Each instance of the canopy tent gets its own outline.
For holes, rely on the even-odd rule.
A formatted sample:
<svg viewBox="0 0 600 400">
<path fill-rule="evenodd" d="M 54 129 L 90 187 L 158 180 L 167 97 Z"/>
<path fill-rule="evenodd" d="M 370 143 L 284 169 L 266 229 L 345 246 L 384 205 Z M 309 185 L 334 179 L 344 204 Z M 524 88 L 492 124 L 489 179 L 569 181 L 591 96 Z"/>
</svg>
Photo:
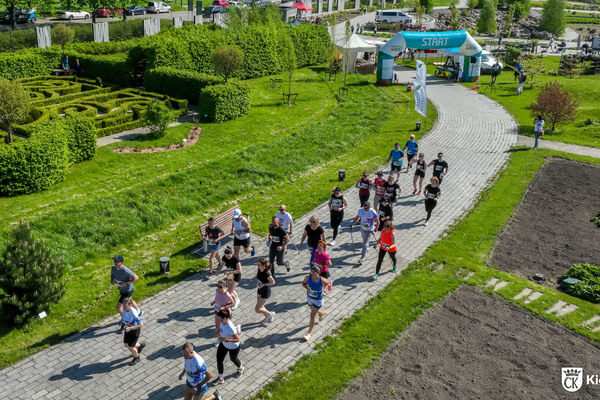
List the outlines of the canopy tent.
<svg viewBox="0 0 600 400">
<path fill-rule="evenodd" d="M 290 7 L 294 7 L 301 11 L 312 11 L 313 9 L 313 8 L 308 6 L 305 4 L 301 2 L 297 2 Z"/>
<path fill-rule="evenodd" d="M 346 58 L 346 63 L 344 69 L 346 72 L 353 73 L 354 71 L 354 65 L 358 56 L 358 53 L 369 52 L 373 52 L 377 51 L 377 45 L 369 43 L 364 40 L 356 34 L 352 34 L 349 38 L 343 37 L 345 38 L 340 39 L 335 42 L 336 47 L 345 54 Z"/>
</svg>

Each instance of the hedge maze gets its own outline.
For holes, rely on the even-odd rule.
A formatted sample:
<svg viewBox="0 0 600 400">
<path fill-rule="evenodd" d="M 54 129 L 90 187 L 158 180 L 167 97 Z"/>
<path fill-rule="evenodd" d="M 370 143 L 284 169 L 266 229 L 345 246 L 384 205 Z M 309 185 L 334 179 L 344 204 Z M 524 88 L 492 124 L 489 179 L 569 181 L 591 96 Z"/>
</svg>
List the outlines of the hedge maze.
<svg viewBox="0 0 600 400">
<path fill-rule="evenodd" d="M 167 106 L 182 116 L 187 114 L 187 100 L 178 100 L 166 95 L 142 91 L 135 89 L 119 89 L 113 86 L 103 87 L 100 80 L 95 81 L 73 77 L 50 77 L 46 76 L 20 80 L 21 84 L 30 91 L 34 106 L 30 119 L 27 124 L 15 126 L 15 132 L 27 136 L 31 127 L 50 120 L 68 116 L 84 115 L 93 118 L 97 131 L 97 136 L 102 137 L 145 125 L 142 116 L 147 106 L 155 97 L 164 102 Z"/>
</svg>

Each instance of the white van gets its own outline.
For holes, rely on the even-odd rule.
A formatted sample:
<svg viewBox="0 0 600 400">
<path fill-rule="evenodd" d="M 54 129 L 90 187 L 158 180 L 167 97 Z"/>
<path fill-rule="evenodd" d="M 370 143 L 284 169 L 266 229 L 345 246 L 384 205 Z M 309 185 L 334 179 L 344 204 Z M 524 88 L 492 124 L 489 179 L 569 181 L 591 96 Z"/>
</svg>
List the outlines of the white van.
<svg viewBox="0 0 600 400">
<path fill-rule="evenodd" d="M 402 11 L 398 10 L 386 10 L 384 11 L 377 11 L 375 18 L 375 23 L 387 23 L 394 24 L 399 21 L 403 23 L 410 22 L 412 25 L 416 20 Z"/>
<path fill-rule="evenodd" d="M 489 51 L 483 50 L 482 53 L 481 62 L 481 66 L 480 68 L 481 74 L 491 74 L 493 65 L 496 63 L 496 59 L 494 57 Z M 499 64 L 502 71 L 503 65 L 500 61 Z"/>
</svg>

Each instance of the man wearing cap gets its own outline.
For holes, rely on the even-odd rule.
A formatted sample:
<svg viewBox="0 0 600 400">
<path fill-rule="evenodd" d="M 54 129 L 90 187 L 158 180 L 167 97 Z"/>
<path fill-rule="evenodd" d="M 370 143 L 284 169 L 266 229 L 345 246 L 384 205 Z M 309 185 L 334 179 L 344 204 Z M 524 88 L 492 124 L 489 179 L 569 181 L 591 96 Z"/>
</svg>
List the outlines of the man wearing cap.
<svg viewBox="0 0 600 400">
<path fill-rule="evenodd" d="M 339 227 L 344 217 L 344 211 L 348 206 L 347 201 L 342 194 L 342 189 L 339 187 L 335 187 L 332 191 L 333 193 L 330 198 L 328 203 L 328 207 L 330 211 L 330 223 L 333 233 L 332 241 L 330 242 L 330 246 L 335 246 Z"/>
<path fill-rule="evenodd" d="M 381 200 L 385 194 L 386 190 L 385 189 L 385 185 L 386 181 L 383 177 L 383 174 L 384 175 L 382 171 L 378 171 L 373 185 L 375 190 L 374 203 L 374 208 L 376 212 L 377 212 L 379 204 Z"/>
<path fill-rule="evenodd" d="M 362 246 L 361 257 L 358 261 L 358 264 L 362 264 L 363 261 L 367 253 L 370 238 L 379 227 L 379 223 L 378 214 L 370 207 L 370 203 L 368 201 L 364 203 L 363 207 L 359 209 L 357 215 L 354 219 L 352 223 L 353 225 L 360 220 L 362 239 L 363 243 Z"/>
<path fill-rule="evenodd" d="M 239 254 L 240 246 L 243 246 L 245 253 L 251 253 L 251 257 L 255 255 L 255 251 L 254 246 L 250 246 L 250 233 L 251 229 L 249 221 L 243 217 L 240 209 L 235 209 L 233 216 L 232 227 L 232 231 L 234 235 L 234 256 L 239 259 Z"/>
<path fill-rule="evenodd" d="M 280 205 L 278 212 L 275 215 L 279 220 L 281 228 L 291 237 L 293 230 L 293 219 L 291 215 L 287 210 L 285 205 Z M 287 253 L 287 242 L 284 248 L 284 253 Z"/>
<path fill-rule="evenodd" d="M 401 172 L 403 162 L 404 154 L 400 147 L 399 143 L 396 143 L 393 150 L 391 150 L 390 154 L 386 162 L 392 161 L 390 172 L 391 175 L 395 170 L 397 178 L 398 179 L 400 175 L 400 170 Z"/>
<path fill-rule="evenodd" d="M 116 306 L 117 311 L 123 318 L 123 301 L 128 298 L 131 298 L 134 290 L 133 283 L 140 278 L 127 267 L 123 265 L 124 259 L 122 255 L 119 255 L 113 258 L 114 264 L 111 268 L 111 284 L 118 286 L 120 296 Z M 133 299 L 131 299 L 132 305 L 138 312 L 141 317 L 142 312 L 139 308 Z M 126 328 L 122 320 L 121 322 L 120 331 L 122 331 Z"/>
</svg>

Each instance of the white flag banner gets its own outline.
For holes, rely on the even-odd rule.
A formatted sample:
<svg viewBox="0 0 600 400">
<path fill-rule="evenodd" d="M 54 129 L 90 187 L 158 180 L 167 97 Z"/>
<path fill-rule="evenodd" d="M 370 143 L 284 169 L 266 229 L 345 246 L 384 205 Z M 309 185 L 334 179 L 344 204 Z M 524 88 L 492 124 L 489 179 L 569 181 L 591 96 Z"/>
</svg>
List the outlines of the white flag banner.
<svg viewBox="0 0 600 400">
<path fill-rule="evenodd" d="M 425 63 L 420 60 L 416 60 L 416 81 L 421 83 L 424 87 L 426 84 L 426 73 L 427 75 L 426 67 Z"/>
<path fill-rule="evenodd" d="M 413 87 L 415 103 L 415 110 L 426 118 L 427 106 L 427 101 L 426 90 L 425 85 L 421 83 L 416 79 L 413 83 Z"/>
</svg>

